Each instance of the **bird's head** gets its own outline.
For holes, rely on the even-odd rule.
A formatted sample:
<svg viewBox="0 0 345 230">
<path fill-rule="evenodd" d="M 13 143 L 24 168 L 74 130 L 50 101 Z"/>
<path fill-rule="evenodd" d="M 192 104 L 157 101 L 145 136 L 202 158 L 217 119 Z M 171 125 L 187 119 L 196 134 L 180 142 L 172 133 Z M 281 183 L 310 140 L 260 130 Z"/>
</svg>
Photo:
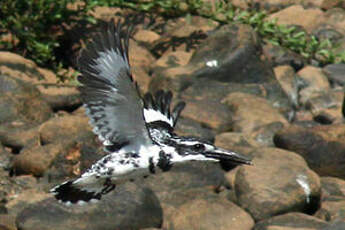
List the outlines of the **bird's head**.
<svg viewBox="0 0 345 230">
<path fill-rule="evenodd" d="M 191 137 L 176 137 L 169 140 L 169 143 L 165 143 L 174 149 L 174 153 L 170 160 L 173 162 L 179 162 L 192 160 L 221 161 L 226 161 L 237 164 L 251 164 L 251 160 L 247 156 L 217 147 L 207 142 L 197 138 Z"/>
</svg>

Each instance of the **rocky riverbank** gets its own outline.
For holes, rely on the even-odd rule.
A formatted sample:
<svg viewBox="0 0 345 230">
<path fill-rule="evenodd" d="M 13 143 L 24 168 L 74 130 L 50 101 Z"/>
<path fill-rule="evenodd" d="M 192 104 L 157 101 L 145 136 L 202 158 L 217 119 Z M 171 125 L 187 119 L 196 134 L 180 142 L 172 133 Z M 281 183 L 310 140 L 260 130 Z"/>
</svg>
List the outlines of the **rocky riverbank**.
<svg viewBox="0 0 345 230">
<path fill-rule="evenodd" d="M 217 22 L 198 16 L 189 16 L 166 20 L 158 17 L 152 22 L 146 17 L 136 26 L 130 44 L 130 59 L 134 77 L 138 82 L 142 91 L 172 90 L 175 99 L 184 100 L 187 105 L 177 126 L 177 134 L 198 136 L 213 142 L 218 146 L 240 152 L 253 158 L 253 166 L 243 166 L 237 167 L 212 163 L 194 162 L 176 165 L 168 172 L 154 175 L 121 185 L 97 203 L 84 206 L 67 207 L 57 202 L 48 192 L 51 187 L 69 178 L 76 177 L 104 154 L 100 143 L 92 132 L 82 106 L 75 83 L 58 83 L 55 73 L 37 66 L 34 61 L 9 52 L 0 52 L 0 229 L 12 230 L 55 229 L 152 229 L 164 229 L 303 230 L 345 230 L 345 127 L 342 109 L 344 96 L 345 64 L 331 64 L 323 66 L 316 60 L 308 60 L 296 53 L 263 41 L 253 28 L 244 24 L 221 25 Z M 266 0 L 254 2 L 257 8 L 267 10 L 270 14 L 269 18 L 276 18 L 278 23 L 296 25 L 309 33 L 330 38 L 341 47 L 345 47 L 345 4 L 341 1 Z M 100 20 L 107 21 L 116 14 L 116 18 L 125 18 L 134 12 L 113 8 L 97 7 L 95 13 Z M 245 8 L 250 7 L 243 1 L 232 1 L 238 7 Z"/>
</svg>

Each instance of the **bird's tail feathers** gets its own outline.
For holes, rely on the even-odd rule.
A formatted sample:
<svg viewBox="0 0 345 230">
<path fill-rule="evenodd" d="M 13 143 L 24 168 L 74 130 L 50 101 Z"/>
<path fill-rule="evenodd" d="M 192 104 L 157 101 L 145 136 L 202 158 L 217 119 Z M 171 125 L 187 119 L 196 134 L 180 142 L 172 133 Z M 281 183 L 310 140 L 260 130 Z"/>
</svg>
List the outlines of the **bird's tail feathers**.
<svg viewBox="0 0 345 230">
<path fill-rule="evenodd" d="M 54 195 L 56 199 L 68 205 L 71 204 L 82 204 L 90 202 L 95 202 L 101 199 L 102 195 L 107 194 L 115 188 L 115 184 L 112 184 L 110 178 L 92 178 L 93 176 L 89 177 L 81 177 L 77 179 L 67 181 L 57 186 L 49 191 Z"/>
</svg>

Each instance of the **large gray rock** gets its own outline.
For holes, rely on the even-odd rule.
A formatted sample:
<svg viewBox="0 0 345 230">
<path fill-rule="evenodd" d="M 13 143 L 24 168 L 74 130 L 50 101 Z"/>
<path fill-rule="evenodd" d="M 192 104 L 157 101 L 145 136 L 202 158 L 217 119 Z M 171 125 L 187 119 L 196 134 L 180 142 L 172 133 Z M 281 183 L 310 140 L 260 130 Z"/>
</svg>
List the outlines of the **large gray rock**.
<svg viewBox="0 0 345 230">
<path fill-rule="evenodd" d="M 27 230 L 42 229 L 40 230 L 51 229 L 76 230 L 81 229 L 85 230 L 90 229 L 90 230 L 136 229 L 152 227 L 160 227 L 162 220 L 162 210 L 156 197 L 152 191 L 146 188 L 143 188 L 132 183 L 128 183 L 118 187 L 112 192 L 102 197 L 102 200 L 94 204 L 68 206 L 58 203 L 54 198 L 49 198 L 37 203 L 31 205 L 22 211 L 17 217 L 16 221 L 18 229 Z"/>
</svg>

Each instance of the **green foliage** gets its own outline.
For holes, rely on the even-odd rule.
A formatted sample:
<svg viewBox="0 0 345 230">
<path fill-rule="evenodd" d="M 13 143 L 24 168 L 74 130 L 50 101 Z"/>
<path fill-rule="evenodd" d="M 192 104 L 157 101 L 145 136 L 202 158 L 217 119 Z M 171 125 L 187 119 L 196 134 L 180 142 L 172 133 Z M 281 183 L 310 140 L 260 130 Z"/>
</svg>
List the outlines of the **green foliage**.
<svg viewBox="0 0 345 230">
<path fill-rule="evenodd" d="M 87 15 L 87 12 L 94 6 L 91 1 L 86 4 L 79 4 L 74 10 L 70 6 L 76 2 L 76 0 L 29 0 L 25 1 L 21 0 L 1 0 L 0 7 L 0 36 L 7 34 L 12 35 L 12 40 L 8 41 L 2 40 L 1 46 L 6 49 L 14 51 L 33 60 L 40 65 L 56 68 L 59 66 L 56 62 L 53 51 L 59 47 L 59 40 L 64 34 L 64 25 L 68 25 L 79 20 L 88 20 L 91 22 L 93 18 Z"/>
</svg>

